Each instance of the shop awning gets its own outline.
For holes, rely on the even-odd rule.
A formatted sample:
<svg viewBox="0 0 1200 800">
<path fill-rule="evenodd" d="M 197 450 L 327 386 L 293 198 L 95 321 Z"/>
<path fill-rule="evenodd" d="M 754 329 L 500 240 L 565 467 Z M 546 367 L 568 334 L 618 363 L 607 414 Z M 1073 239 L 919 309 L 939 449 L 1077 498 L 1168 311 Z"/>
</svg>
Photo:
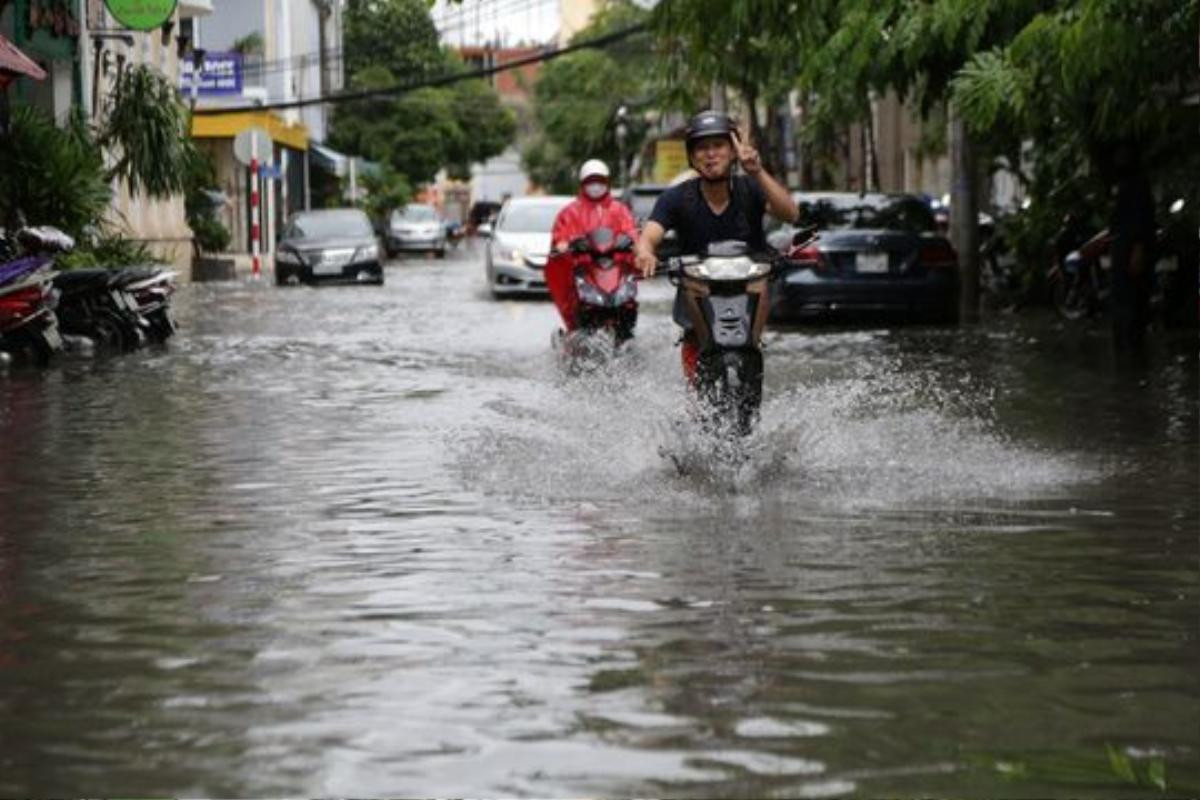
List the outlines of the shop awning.
<svg viewBox="0 0 1200 800">
<path fill-rule="evenodd" d="M 357 157 L 348 156 L 324 145 L 310 143 L 309 152 L 312 164 L 339 177 L 347 177 L 350 172 L 350 161 L 354 162 L 355 171 L 359 175 L 365 174 L 375 176 L 379 175 L 382 169 L 380 164 Z"/>
<path fill-rule="evenodd" d="M 307 127 L 302 123 L 288 123 L 275 113 L 268 111 L 238 112 L 195 114 L 192 119 L 192 138 L 234 138 L 238 133 L 251 127 L 259 127 L 267 131 L 273 141 L 290 148 L 303 151 L 309 149 L 309 137 Z"/>
<path fill-rule="evenodd" d="M 0 33 L 0 88 L 5 88 L 12 81 L 19 77 L 28 77 L 35 80 L 43 80 L 46 76 L 46 72 L 35 62 Z"/>
</svg>

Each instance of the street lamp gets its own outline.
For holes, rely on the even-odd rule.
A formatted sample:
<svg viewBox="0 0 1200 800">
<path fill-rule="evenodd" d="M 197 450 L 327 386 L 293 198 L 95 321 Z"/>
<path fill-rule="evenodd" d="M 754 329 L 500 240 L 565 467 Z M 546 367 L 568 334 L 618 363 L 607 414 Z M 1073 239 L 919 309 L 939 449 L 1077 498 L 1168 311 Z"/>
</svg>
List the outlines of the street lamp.
<svg viewBox="0 0 1200 800">
<path fill-rule="evenodd" d="M 625 156 L 625 146 L 628 130 L 626 122 L 628 111 L 625 105 L 620 105 L 616 112 L 616 125 L 615 130 L 618 148 L 619 160 L 619 178 L 623 197 L 627 196 L 627 160 Z"/>
</svg>

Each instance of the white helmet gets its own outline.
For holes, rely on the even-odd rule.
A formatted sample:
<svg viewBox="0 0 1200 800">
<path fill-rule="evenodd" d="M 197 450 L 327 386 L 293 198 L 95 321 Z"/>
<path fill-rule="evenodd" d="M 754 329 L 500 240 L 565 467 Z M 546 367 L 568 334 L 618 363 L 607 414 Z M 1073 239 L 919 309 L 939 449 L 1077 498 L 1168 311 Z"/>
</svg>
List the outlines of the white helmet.
<svg viewBox="0 0 1200 800">
<path fill-rule="evenodd" d="M 609 168 L 602 160 L 596 159 L 590 159 L 581 166 L 579 173 L 579 181 L 581 183 L 592 177 L 601 177 L 608 181 L 610 175 Z"/>
</svg>

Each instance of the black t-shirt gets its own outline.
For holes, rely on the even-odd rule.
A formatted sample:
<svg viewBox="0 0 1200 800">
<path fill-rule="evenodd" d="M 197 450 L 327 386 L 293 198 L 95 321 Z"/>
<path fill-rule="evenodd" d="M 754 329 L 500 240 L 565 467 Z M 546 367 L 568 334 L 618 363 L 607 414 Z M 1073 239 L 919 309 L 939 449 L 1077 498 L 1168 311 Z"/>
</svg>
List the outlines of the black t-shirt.
<svg viewBox="0 0 1200 800">
<path fill-rule="evenodd" d="M 737 240 L 746 242 L 752 250 L 759 251 L 767 249 L 762 221 L 767 206 L 765 194 L 759 185 L 749 177 L 740 175 L 732 178 L 729 205 L 719 214 L 715 214 L 702 195 L 699 178 L 688 180 L 668 189 L 660 195 L 649 218 L 662 226 L 666 230 L 675 230 L 682 254 L 703 254 L 712 241 Z"/>
<path fill-rule="evenodd" d="M 649 218 L 667 230 L 675 230 L 681 254 L 701 255 L 705 253 L 709 244 L 716 241 L 735 240 L 746 242 L 752 251 L 765 251 L 767 246 L 763 226 L 763 218 L 766 208 L 766 195 L 758 184 L 747 176 L 738 175 L 731 179 L 730 204 L 719 214 L 715 214 L 702 195 L 699 177 L 672 186 L 660 195 Z M 681 292 L 677 292 L 673 312 L 674 322 L 690 330 L 691 324 L 684 306 Z"/>
</svg>

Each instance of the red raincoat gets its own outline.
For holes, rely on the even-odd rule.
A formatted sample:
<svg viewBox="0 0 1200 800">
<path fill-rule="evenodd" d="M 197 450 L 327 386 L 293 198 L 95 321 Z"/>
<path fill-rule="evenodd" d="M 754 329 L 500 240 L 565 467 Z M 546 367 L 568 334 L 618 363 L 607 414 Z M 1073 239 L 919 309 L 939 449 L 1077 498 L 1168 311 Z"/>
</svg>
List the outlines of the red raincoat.
<svg viewBox="0 0 1200 800">
<path fill-rule="evenodd" d="M 623 233 L 636 240 L 637 229 L 631 213 L 625 204 L 613 198 L 610 191 L 598 200 L 593 200 L 584 195 L 581 189 L 577 198 L 559 211 L 552 230 L 552 251 L 559 250 L 576 238 L 583 236 L 600 227 L 609 227 L 616 237 Z M 578 303 L 572 272 L 573 260 L 569 253 L 561 253 L 550 257 L 544 271 L 547 287 L 568 331 L 576 327 L 576 310 Z"/>
</svg>

